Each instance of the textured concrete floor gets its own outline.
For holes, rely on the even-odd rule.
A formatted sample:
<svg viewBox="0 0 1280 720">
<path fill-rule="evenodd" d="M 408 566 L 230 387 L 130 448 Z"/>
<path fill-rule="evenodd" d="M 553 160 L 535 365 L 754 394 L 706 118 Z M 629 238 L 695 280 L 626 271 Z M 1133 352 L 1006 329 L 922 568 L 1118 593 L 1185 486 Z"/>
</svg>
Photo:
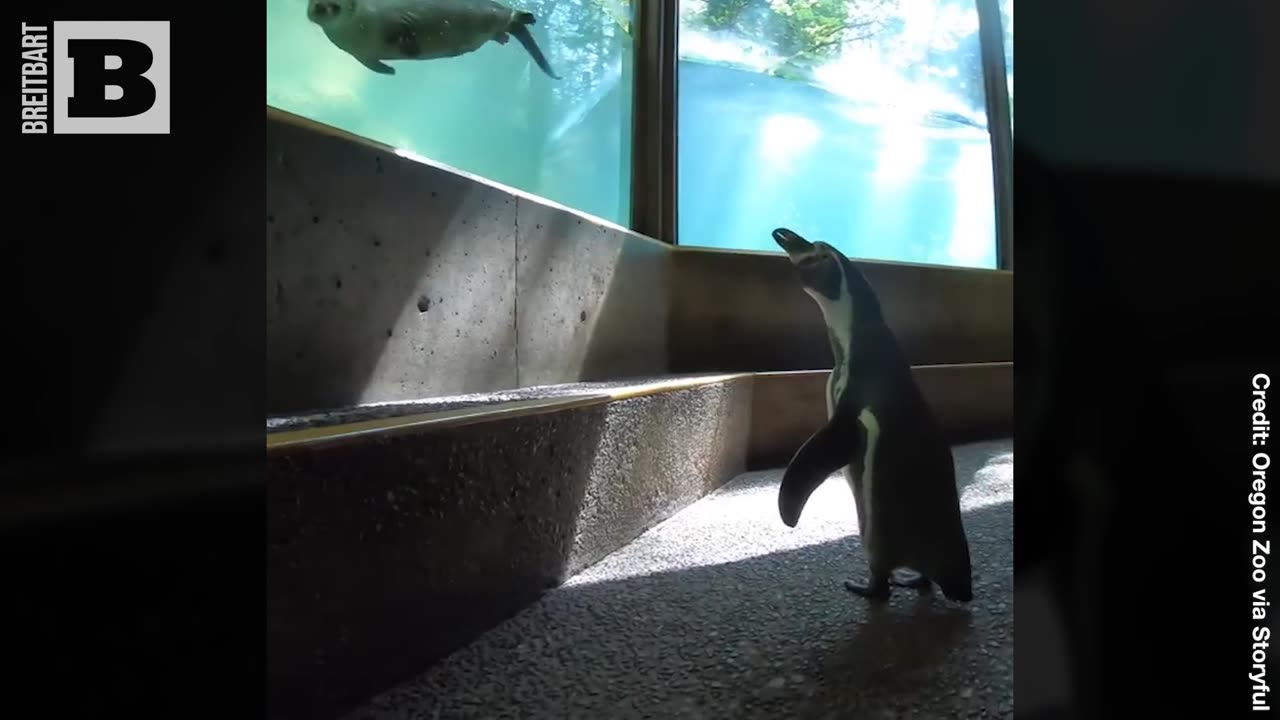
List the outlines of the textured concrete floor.
<svg viewBox="0 0 1280 720">
<path fill-rule="evenodd" d="M 937 592 L 923 596 L 900 588 L 887 606 L 877 612 L 841 587 L 845 577 L 864 578 L 865 560 L 857 540 L 855 513 L 847 485 L 834 477 L 815 492 L 796 530 L 783 526 L 776 512 L 777 471 L 747 474 L 656 527 L 421 676 L 377 698 L 349 716 L 350 720 L 409 718 L 905 718 L 1013 717 L 1013 521 L 1012 442 L 993 442 L 956 447 L 957 472 L 974 565 L 975 601 L 965 606 L 948 602 Z"/>
</svg>

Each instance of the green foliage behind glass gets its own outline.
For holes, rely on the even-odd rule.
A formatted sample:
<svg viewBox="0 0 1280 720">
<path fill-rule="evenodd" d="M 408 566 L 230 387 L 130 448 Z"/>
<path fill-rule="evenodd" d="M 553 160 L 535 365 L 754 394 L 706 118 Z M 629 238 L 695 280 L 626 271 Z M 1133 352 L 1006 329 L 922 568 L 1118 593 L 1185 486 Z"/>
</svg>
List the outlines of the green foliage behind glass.
<svg viewBox="0 0 1280 720">
<path fill-rule="evenodd" d="M 775 53 L 789 59 L 817 63 L 831 58 L 842 42 L 874 37 L 885 30 L 897 5 L 896 0 L 706 0 L 705 9 L 686 14 L 687 20 L 711 30 L 733 30 L 738 34 L 772 48 Z"/>
</svg>

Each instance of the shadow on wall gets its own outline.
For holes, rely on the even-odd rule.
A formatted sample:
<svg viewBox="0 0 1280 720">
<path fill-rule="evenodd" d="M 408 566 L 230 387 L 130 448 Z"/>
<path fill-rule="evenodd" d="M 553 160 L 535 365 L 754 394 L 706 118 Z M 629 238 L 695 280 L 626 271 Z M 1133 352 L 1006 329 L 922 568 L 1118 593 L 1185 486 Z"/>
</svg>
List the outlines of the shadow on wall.
<svg viewBox="0 0 1280 720">
<path fill-rule="evenodd" d="M 515 200 L 461 176 L 440 172 L 424 174 L 418 163 L 338 138 L 277 122 L 268 123 L 267 308 L 269 413 L 340 407 L 365 401 L 509 387 L 515 384 L 513 262 L 495 263 L 494 258 L 512 257 Z M 448 378 L 450 387 L 436 389 L 437 378 Z M 477 295 L 487 297 L 485 304 L 471 301 Z"/>
<path fill-rule="evenodd" d="M 666 247 L 656 242 L 477 180 L 289 121 L 269 118 L 267 250 L 268 413 L 273 415 L 347 407 L 355 404 L 505 390 L 529 385 L 659 375 L 666 372 Z"/>
<path fill-rule="evenodd" d="M 842 588 L 845 577 L 860 577 L 864 569 L 857 540 L 848 538 L 740 561 L 564 587 L 408 684 L 378 698 L 361 712 L 389 711 L 415 717 L 453 717 L 463 713 L 521 706 L 523 717 L 541 718 L 635 716 L 639 710 L 655 717 L 744 718 L 801 718 L 901 716 L 954 717 L 980 706 L 1005 716 L 1012 705 L 1012 581 L 1011 548 L 998 555 L 975 553 L 976 601 L 967 607 L 948 603 L 939 596 L 899 590 L 889 606 L 877 612 Z M 980 526 L 1010 512 L 1007 501 L 966 512 L 966 524 Z"/>
<path fill-rule="evenodd" d="M 519 334 L 519 381 L 522 386 L 581 381 L 611 380 L 667 373 L 666 333 L 668 247 L 629 232 L 603 226 L 560 209 L 521 199 L 517 211 L 518 242 L 517 311 Z"/>
<path fill-rule="evenodd" d="M 587 381 L 669 374 L 668 333 L 669 295 L 668 291 L 670 252 L 652 241 L 629 241 L 603 296 L 603 300 L 596 311 L 596 324 L 581 366 L 581 379 Z"/>
</svg>

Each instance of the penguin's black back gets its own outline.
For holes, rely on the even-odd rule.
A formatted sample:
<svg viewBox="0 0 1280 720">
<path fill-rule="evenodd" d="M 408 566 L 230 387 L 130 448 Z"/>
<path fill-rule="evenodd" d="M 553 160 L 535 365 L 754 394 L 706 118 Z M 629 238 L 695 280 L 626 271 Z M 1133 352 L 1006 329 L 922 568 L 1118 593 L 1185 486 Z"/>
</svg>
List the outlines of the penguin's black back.
<svg viewBox="0 0 1280 720">
<path fill-rule="evenodd" d="M 852 412 L 871 411 L 878 425 L 872 482 L 876 508 L 880 549 L 892 564 L 916 569 L 937 582 L 949 596 L 965 599 L 971 596 L 969 550 L 960 514 L 953 453 L 947 437 L 917 383 L 909 361 L 883 317 L 873 290 L 853 263 L 841 257 L 847 287 L 854 305 L 849 356 L 844 362 L 849 374 L 840 404 L 850 404 Z"/>
</svg>

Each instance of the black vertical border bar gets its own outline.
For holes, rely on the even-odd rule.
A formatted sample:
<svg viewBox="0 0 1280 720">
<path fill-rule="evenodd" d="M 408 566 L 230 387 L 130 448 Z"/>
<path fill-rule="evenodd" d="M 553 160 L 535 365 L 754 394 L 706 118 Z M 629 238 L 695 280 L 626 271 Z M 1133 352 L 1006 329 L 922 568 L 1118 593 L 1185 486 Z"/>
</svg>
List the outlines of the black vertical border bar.
<svg viewBox="0 0 1280 720">
<path fill-rule="evenodd" d="M 997 0 L 975 0 L 978 14 L 988 127 L 991 139 L 997 240 L 997 267 L 1002 270 L 1013 271 L 1013 174 L 1012 129 L 1001 17 Z"/>
<path fill-rule="evenodd" d="M 1020 94 L 1016 163 L 1018 247 L 1028 277 L 1016 284 L 1015 380 L 1017 469 L 1015 690 L 1018 718 L 1102 717 L 1131 700 L 1148 716 L 1177 717 L 1206 700 L 1214 718 L 1264 717 L 1248 708 L 1251 629 L 1248 543 L 1249 377 L 1280 362 L 1265 328 L 1273 326 L 1274 265 L 1261 260 L 1276 206 L 1276 163 L 1280 105 L 1271 89 L 1280 54 L 1271 34 L 1280 4 L 1229 0 L 1225 3 L 1154 2 L 1117 3 L 1087 0 L 1072 3 L 1026 3 L 1018 19 Z M 1055 614 L 1026 612 L 1037 586 Z M 1062 663 L 1044 655 L 1055 635 L 1067 640 Z"/>
<path fill-rule="evenodd" d="M 140 2 L 118 11 L 128 20 L 170 22 L 170 134 L 20 134 L 10 172 L 20 180 L 9 195 L 25 226 L 7 246 L 0 301 L 6 309 L 5 366 L 15 368 L 5 389 L 10 425 L 0 443 L 0 562 L 5 570 L 0 612 L 8 623 L 3 629 L 14 697 L 56 697 L 61 713 L 73 717 L 253 717 L 264 706 L 265 464 L 262 360 L 265 350 L 264 173 L 265 27 L 227 13 L 198 23 L 173 19 L 173 4 Z M 48 62 L 54 62 L 55 20 L 121 20 L 100 4 L 66 2 L 18 20 L 49 27 Z M 71 77 L 54 77 L 51 90 Z"/>
<path fill-rule="evenodd" d="M 630 227 L 639 233 L 673 245 L 677 243 L 677 119 L 677 44 L 679 0 L 636 0 L 633 22 L 634 44 L 631 155 L 631 202 Z"/>
</svg>

